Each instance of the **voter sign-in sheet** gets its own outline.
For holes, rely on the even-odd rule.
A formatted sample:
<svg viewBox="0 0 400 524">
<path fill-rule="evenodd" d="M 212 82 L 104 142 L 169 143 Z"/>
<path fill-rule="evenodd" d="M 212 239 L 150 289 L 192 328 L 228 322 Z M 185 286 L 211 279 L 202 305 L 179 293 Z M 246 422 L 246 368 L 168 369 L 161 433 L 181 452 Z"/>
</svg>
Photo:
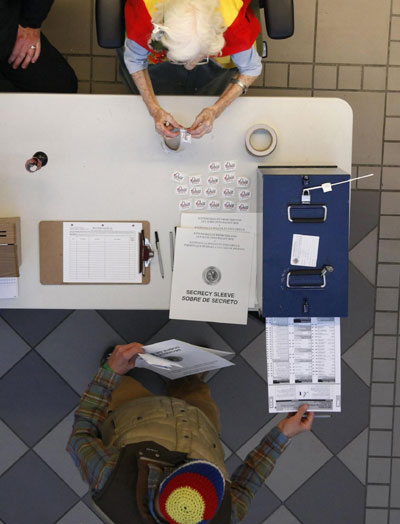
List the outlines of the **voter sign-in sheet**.
<svg viewBox="0 0 400 524">
<path fill-rule="evenodd" d="M 63 281 L 73 283 L 142 283 L 142 275 L 139 269 L 139 263 L 140 243 L 139 236 L 142 230 L 142 224 L 138 222 L 63 222 Z"/>
<path fill-rule="evenodd" d="M 307 403 L 310 411 L 325 411 L 330 412 L 341 411 L 340 318 L 266 318 L 266 341 L 269 412 L 289 412 L 296 411 L 300 405 Z"/>
</svg>

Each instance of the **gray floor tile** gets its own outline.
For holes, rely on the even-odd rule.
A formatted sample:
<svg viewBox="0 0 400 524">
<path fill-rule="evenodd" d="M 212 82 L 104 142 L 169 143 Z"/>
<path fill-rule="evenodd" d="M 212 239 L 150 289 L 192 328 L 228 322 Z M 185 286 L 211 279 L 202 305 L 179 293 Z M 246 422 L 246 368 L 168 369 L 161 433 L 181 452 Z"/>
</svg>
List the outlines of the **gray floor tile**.
<svg viewBox="0 0 400 524">
<path fill-rule="evenodd" d="M 370 422 L 370 429 L 392 429 L 393 421 L 393 407 L 371 407 Z"/>
<path fill-rule="evenodd" d="M 0 475 L 1 475 L 28 450 L 27 446 L 0 420 L 0 440 L 1 444 L 0 449 Z"/>
<path fill-rule="evenodd" d="M 2 310 L 0 314 L 20 335 L 32 347 L 36 346 L 43 339 L 72 312 L 69 310 L 60 310 L 54 309 L 50 310 L 44 309 L 9 309 L 7 310 Z"/>
<path fill-rule="evenodd" d="M 52 524 L 79 500 L 75 493 L 59 479 L 43 461 L 34 452 L 29 452 L 0 478 L 0 517 L 8 524 L 25 524 L 29 523 Z"/>
<path fill-rule="evenodd" d="M 385 311 L 397 311 L 399 306 L 399 290 L 396 288 L 378 288 L 377 291 L 376 310 Z"/>
<path fill-rule="evenodd" d="M 371 405 L 384 405 L 389 406 L 393 405 L 394 389 L 394 384 L 374 383 L 373 382 L 371 390 Z"/>
<path fill-rule="evenodd" d="M 161 311 L 155 310 L 137 310 L 133 311 L 125 310 L 99 310 L 98 312 L 112 327 L 116 332 L 124 338 L 127 343 L 136 341 L 144 344 L 160 329 L 168 322 L 169 317 L 169 313 L 166 309 Z"/>
<path fill-rule="evenodd" d="M 80 502 L 75 506 L 65 515 L 56 523 L 58 524 L 102 524 L 103 521 L 98 518 L 86 505 Z"/>
<path fill-rule="evenodd" d="M 320 439 L 333 453 L 337 453 L 345 447 L 352 439 L 358 435 L 368 426 L 369 418 L 369 389 L 361 379 L 343 362 L 342 365 L 342 413 L 333 413 L 331 418 L 327 419 L 315 419 L 313 426 L 313 431 Z"/>
<path fill-rule="evenodd" d="M 390 503 L 390 507 L 400 508 L 400 459 L 396 458 L 393 458 L 392 461 L 391 484 Z"/>
<path fill-rule="evenodd" d="M 234 351 L 239 352 L 242 350 L 262 332 L 264 331 L 265 327 L 264 321 L 249 314 L 247 326 L 216 323 L 209 323 L 213 328 L 230 346 Z"/>
<path fill-rule="evenodd" d="M 88 491 L 88 486 L 82 479 L 77 468 L 73 462 L 72 458 L 65 450 L 66 445 L 72 430 L 73 418 L 73 412 L 66 417 L 34 447 L 34 451 L 65 481 L 67 485 L 75 491 L 80 498 Z"/>
<path fill-rule="evenodd" d="M 222 370 L 209 381 L 211 392 L 220 410 L 222 429 L 222 439 L 234 452 L 268 421 L 272 418 L 267 409 L 267 385 L 239 355 L 232 361 L 237 365 Z"/>
<path fill-rule="evenodd" d="M 400 524 L 400 510 L 392 509 L 390 509 L 389 515 L 389 524 Z"/>
<path fill-rule="evenodd" d="M 280 503 L 279 499 L 264 485 L 259 489 L 259 490 L 251 503 L 250 508 L 245 518 L 242 522 L 244 524 L 262 524 L 269 515 L 270 515 L 279 507 Z"/>
<path fill-rule="evenodd" d="M 266 485 L 283 501 L 285 500 L 321 467 L 330 459 L 332 455 L 328 449 L 318 440 L 313 433 L 303 433 L 292 440 L 290 444 L 283 454 L 279 457 L 274 470 L 270 477 L 266 481 Z M 243 446 L 236 453 L 244 460 L 247 454 L 258 445 L 262 438 L 283 418 L 282 415 L 277 415 L 272 419 Z"/>
<path fill-rule="evenodd" d="M 369 437 L 369 455 L 372 456 L 387 457 L 391 455 L 392 441 L 392 431 L 377 431 L 371 430 Z"/>
<path fill-rule="evenodd" d="M 371 329 L 343 354 L 343 359 L 360 378 L 368 385 L 370 385 L 371 371 L 372 344 L 373 340 L 373 332 Z"/>
<path fill-rule="evenodd" d="M 229 475 L 231 477 L 236 469 L 243 463 L 241 459 L 235 454 L 231 454 L 231 455 L 225 462 L 226 468 Z"/>
<path fill-rule="evenodd" d="M 342 353 L 351 346 L 364 334 L 373 327 L 374 315 L 375 289 L 365 277 L 350 263 L 349 266 L 349 294 L 348 309 L 349 313 L 348 317 L 341 319 L 341 337 Z"/>
<path fill-rule="evenodd" d="M 394 411 L 395 411 L 394 415 L 393 432 L 393 456 L 398 457 L 400 457 L 400 408 L 396 407 Z"/>
<path fill-rule="evenodd" d="M 222 440 L 220 441 L 224 451 L 224 457 L 226 461 L 232 454 L 232 451 Z"/>
<path fill-rule="evenodd" d="M 380 238 L 392 239 L 396 239 L 400 238 L 400 216 L 381 216 L 380 223 L 380 232 L 379 234 Z"/>
<path fill-rule="evenodd" d="M 341 523 L 364 524 L 364 511 L 365 489 L 361 483 L 356 479 L 338 459 L 333 458 L 326 464 L 320 470 L 286 501 L 286 505 L 300 521 L 309 524 L 321 524 L 322 515 L 324 524 L 336 524 Z"/>
<path fill-rule="evenodd" d="M 300 522 L 296 519 L 292 513 L 290 513 L 286 507 L 282 505 L 266 520 L 262 524 L 300 524 Z"/>
<path fill-rule="evenodd" d="M 368 428 L 366 428 L 340 452 L 337 456 L 358 479 L 365 485 L 366 475 L 368 443 Z"/>
<path fill-rule="evenodd" d="M 378 260 L 379 262 L 400 263 L 400 240 L 379 240 L 379 251 Z"/>
<path fill-rule="evenodd" d="M 387 524 L 388 512 L 388 510 L 384 509 L 375 509 L 377 508 L 369 509 L 369 507 L 366 511 L 366 519 L 365 524 Z"/>
<path fill-rule="evenodd" d="M 377 312 L 375 316 L 375 333 L 378 334 L 391 335 L 396 334 L 397 330 L 397 313 L 389 312 Z"/>
<path fill-rule="evenodd" d="M 399 168 L 397 167 L 383 167 L 382 185 L 382 189 L 387 190 L 400 190 L 400 185 Z M 387 114 L 394 113 L 394 108 L 391 107 L 393 101 L 397 99 L 391 97 L 400 97 L 399 93 L 392 93 L 388 95 L 388 99 Z M 397 106 L 397 114 L 399 110 Z"/>
<path fill-rule="evenodd" d="M 373 359 L 373 371 L 372 380 L 375 382 L 394 382 L 396 360 L 377 359 Z"/>
<path fill-rule="evenodd" d="M 368 279 L 371 284 L 375 284 L 376 266 L 376 255 L 378 243 L 378 229 L 374 228 L 371 232 L 366 235 L 360 242 L 353 247 L 349 253 L 349 261 Z"/>
<path fill-rule="evenodd" d="M 372 507 L 385 507 L 388 505 L 389 495 L 389 486 L 372 485 L 367 486 L 367 498 L 366 505 Z"/>
<path fill-rule="evenodd" d="M 370 457 L 368 463 L 368 483 L 375 484 L 390 484 L 391 458 L 384 458 Z"/>
<path fill-rule="evenodd" d="M 0 384 L 0 411 L 4 420 L 16 434 L 28 444 L 33 445 L 41 438 L 77 404 L 79 397 L 35 352 L 30 352 L 2 380 Z"/>
<path fill-rule="evenodd" d="M 0 377 L 2 376 L 17 362 L 31 349 L 26 343 L 4 320 L 0 318 L 0 334 L 1 346 L 0 373 Z"/>
<path fill-rule="evenodd" d="M 230 347 L 218 333 L 207 323 L 200 322 L 175 320 L 171 320 L 166 324 L 153 336 L 148 340 L 147 344 L 150 344 L 170 339 L 178 339 L 193 344 L 224 351 L 231 351 Z"/>
<path fill-rule="evenodd" d="M 379 191 L 372 191 L 360 190 L 358 191 L 353 191 L 351 197 L 350 230 L 350 237 L 349 246 L 350 250 L 372 231 L 379 224 L 379 208 L 380 196 Z"/>
<path fill-rule="evenodd" d="M 400 283 L 400 265 L 384 264 L 378 264 L 378 274 L 377 285 L 379 286 L 398 287 Z"/>
<path fill-rule="evenodd" d="M 396 388 L 395 403 L 397 406 L 400 405 L 400 358 L 398 358 L 397 361 L 396 381 Z M 400 336 L 398 339 L 398 345 L 400 348 Z"/>
<path fill-rule="evenodd" d="M 95 311 L 77 310 L 44 340 L 36 349 L 50 365 L 54 367 L 79 394 L 83 393 L 98 368 L 101 357 L 106 349 L 125 342 Z"/>
<path fill-rule="evenodd" d="M 381 213 L 387 215 L 396 215 L 400 214 L 400 193 L 396 192 L 384 191 L 386 192 L 382 192 L 381 201 Z"/>
<path fill-rule="evenodd" d="M 396 359 L 396 336 L 375 336 L 374 341 L 374 358 L 387 358 Z"/>
<path fill-rule="evenodd" d="M 267 380 L 266 350 L 266 342 L 265 333 L 264 331 L 254 339 L 241 353 L 242 358 L 244 358 L 253 369 L 265 380 Z"/>
</svg>

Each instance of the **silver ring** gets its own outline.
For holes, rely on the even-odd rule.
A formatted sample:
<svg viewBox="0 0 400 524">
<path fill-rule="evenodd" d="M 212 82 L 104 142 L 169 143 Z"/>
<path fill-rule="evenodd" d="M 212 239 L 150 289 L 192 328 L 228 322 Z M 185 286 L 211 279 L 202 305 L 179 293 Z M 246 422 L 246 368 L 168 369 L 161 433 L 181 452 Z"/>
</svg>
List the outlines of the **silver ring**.
<svg viewBox="0 0 400 524">
<path fill-rule="evenodd" d="M 36 46 L 35 45 L 31 45 L 30 48 L 31 49 L 36 49 Z"/>
</svg>

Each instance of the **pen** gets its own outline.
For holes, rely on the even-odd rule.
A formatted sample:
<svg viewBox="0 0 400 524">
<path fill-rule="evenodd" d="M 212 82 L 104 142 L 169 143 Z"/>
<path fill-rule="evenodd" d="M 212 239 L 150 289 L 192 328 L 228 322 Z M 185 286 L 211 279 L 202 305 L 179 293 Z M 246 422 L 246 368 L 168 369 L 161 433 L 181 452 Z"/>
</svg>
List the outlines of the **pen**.
<svg viewBox="0 0 400 524">
<path fill-rule="evenodd" d="M 171 230 L 169 234 L 170 236 L 170 242 L 171 260 L 171 269 L 173 272 L 174 264 L 174 240 L 173 233 Z"/>
<path fill-rule="evenodd" d="M 160 271 L 162 278 L 164 278 L 164 272 L 162 256 L 160 247 L 159 242 L 159 236 L 157 231 L 155 231 L 155 242 L 158 255 Z"/>
</svg>

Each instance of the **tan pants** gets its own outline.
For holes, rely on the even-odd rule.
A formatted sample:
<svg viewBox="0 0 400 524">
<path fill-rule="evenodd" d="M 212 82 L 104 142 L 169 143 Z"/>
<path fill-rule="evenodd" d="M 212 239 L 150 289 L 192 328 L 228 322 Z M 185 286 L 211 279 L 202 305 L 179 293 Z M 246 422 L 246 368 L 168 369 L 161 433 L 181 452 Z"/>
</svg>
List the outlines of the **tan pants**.
<svg viewBox="0 0 400 524">
<path fill-rule="evenodd" d="M 219 433 L 220 429 L 219 411 L 217 406 L 211 396 L 209 388 L 207 384 L 201 381 L 197 374 L 179 379 L 170 381 L 166 391 L 168 396 L 181 399 L 201 410 L 211 421 Z M 129 400 L 152 396 L 154 395 L 137 381 L 129 376 L 123 376 L 112 394 L 109 410 L 114 411 L 125 402 Z"/>
</svg>

